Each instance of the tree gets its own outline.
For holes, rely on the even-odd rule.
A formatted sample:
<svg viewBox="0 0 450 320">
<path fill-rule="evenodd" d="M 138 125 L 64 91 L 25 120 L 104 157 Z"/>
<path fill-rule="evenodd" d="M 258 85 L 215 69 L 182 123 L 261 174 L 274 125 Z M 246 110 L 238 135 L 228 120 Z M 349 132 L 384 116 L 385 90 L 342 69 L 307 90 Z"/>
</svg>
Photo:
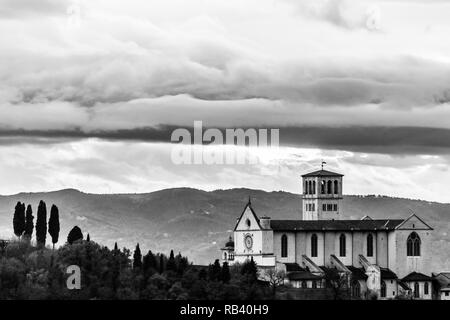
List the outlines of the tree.
<svg viewBox="0 0 450 320">
<path fill-rule="evenodd" d="M 327 287 L 331 288 L 334 296 L 334 300 L 340 300 L 345 298 L 348 291 L 348 279 L 349 281 L 348 275 L 343 272 L 339 272 L 336 268 L 325 268 L 325 279 Z"/>
<path fill-rule="evenodd" d="M 69 233 L 67 238 L 67 242 L 70 244 L 72 244 L 77 241 L 83 239 L 83 235 L 81 229 L 77 226 L 76 226 L 72 228 L 72 229 Z"/>
<path fill-rule="evenodd" d="M 25 229 L 24 235 L 30 240 L 31 240 L 33 232 L 34 226 L 34 221 L 33 223 L 34 217 L 32 213 L 32 209 L 31 205 L 28 205 L 26 210 Z"/>
<path fill-rule="evenodd" d="M 14 213 L 13 220 L 13 227 L 15 235 L 20 238 L 23 234 L 25 230 L 25 204 L 20 203 L 22 202 L 17 202 Z"/>
<path fill-rule="evenodd" d="M 154 273 L 157 269 L 157 261 L 155 256 L 150 249 L 147 254 L 143 257 L 143 268 L 144 274 L 145 276 L 149 276 Z"/>
<path fill-rule="evenodd" d="M 221 268 L 220 264 L 219 259 L 216 259 L 214 263 L 215 264 L 209 265 L 208 272 L 209 280 L 212 281 L 216 281 L 220 280 L 221 272 Z"/>
<path fill-rule="evenodd" d="M 257 280 L 258 276 L 258 272 L 256 264 L 253 259 L 253 256 L 250 261 L 246 261 L 243 265 L 240 273 L 247 277 L 247 281 L 251 282 L 255 282 Z"/>
<path fill-rule="evenodd" d="M 50 217 L 48 223 L 48 231 L 51 236 L 52 240 L 53 248 L 54 249 L 55 244 L 58 242 L 60 229 L 59 215 L 59 211 L 57 207 L 53 204 L 51 208 Z"/>
<path fill-rule="evenodd" d="M 90 242 L 90 234 L 88 233 L 86 240 L 88 242 Z"/>
<path fill-rule="evenodd" d="M 114 249 L 115 252 L 119 251 L 117 242 L 115 242 Z"/>
<path fill-rule="evenodd" d="M 224 262 L 222 266 L 220 279 L 221 279 L 222 282 L 227 283 L 229 282 L 230 278 L 230 273 L 229 266 L 227 262 Z"/>
<path fill-rule="evenodd" d="M 36 240 L 39 246 L 45 246 L 47 230 L 47 211 L 45 202 L 41 200 L 38 206 L 37 218 L 36 223 Z"/>
<path fill-rule="evenodd" d="M 187 258 L 182 256 L 181 253 L 177 253 L 179 254 L 175 257 L 175 261 L 177 273 L 179 276 L 183 275 L 186 270 L 187 270 L 189 266 L 189 262 Z"/>
<path fill-rule="evenodd" d="M 142 257 L 139 245 L 139 242 L 136 246 L 133 257 L 133 269 L 140 269 L 142 266 Z"/>
<path fill-rule="evenodd" d="M 161 274 L 163 273 L 165 269 L 164 266 L 165 268 L 164 261 L 165 263 L 164 259 L 164 255 L 162 254 L 160 254 L 159 259 L 159 273 Z"/>
<path fill-rule="evenodd" d="M 286 276 L 285 272 L 282 270 L 278 270 L 275 268 L 270 268 L 264 272 L 265 279 L 268 281 L 269 285 L 272 290 L 272 294 L 273 298 L 275 298 L 278 287 L 284 285 L 284 281 Z"/>
<path fill-rule="evenodd" d="M 176 271 L 176 266 L 174 254 L 173 250 L 171 250 L 169 258 L 167 262 L 166 269 L 168 271 Z"/>
</svg>

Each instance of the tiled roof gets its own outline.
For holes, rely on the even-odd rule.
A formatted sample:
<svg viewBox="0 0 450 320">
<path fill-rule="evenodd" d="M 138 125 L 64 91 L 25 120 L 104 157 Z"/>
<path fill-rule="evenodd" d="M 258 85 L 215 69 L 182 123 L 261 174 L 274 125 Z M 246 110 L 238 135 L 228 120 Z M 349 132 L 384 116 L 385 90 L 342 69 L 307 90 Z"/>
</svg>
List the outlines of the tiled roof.
<svg viewBox="0 0 450 320">
<path fill-rule="evenodd" d="M 442 272 L 437 275 L 438 276 L 442 276 L 448 278 L 449 281 L 450 279 L 450 272 Z"/>
<path fill-rule="evenodd" d="M 386 280 L 391 280 L 398 279 L 397 275 L 394 272 L 387 268 L 380 268 L 381 274 L 381 279 Z"/>
<path fill-rule="evenodd" d="M 260 229 L 264 229 L 261 226 L 259 217 L 256 214 L 251 205 L 250 198 L 249 200 L 241 214 L 237 220 L 234 230 L 236 230 L 237 227 L 241 219 L 247 208 L 248 207 L 251 211 Z"/>
<path fill-rule="evenodd" d="M 421 273 L 413 272 L 411 273 L 402 279 L 402 281 L 408 282 L 415 281 L 431 281 L 432 279 L 432 278 Z"/>
<path fill-rule="evenodd" d="M 300 264 L 294 263 L 284 263 L 286 267 L 286 271 L 289 272 L 297 271 L 301 271 L 306 270 L 302 268 L 298 265 Z"/>
<path fill-rule="evenodd" d="M 399 219 L 386 219 L 382 220 L 308 220 L 310 221 L 302 220 L 271 220 L 271 229 L 278 231 L 320 231 L 324 230 L 347 231 L 355 230 L 356 231 L 364 231 L 387 230 L 393 230 L 405 220 Z"/>
<path fill-rule="evenodd" d="M 365 280 L 369 277 L 365 274 L 365 272 L 363 268 L 359 268 L 352 266 L 347 266 L 347 267 L 352 273 L 352 279 L 355 280 Z"/>
<path fill-rule="evenodd" d="M 298 271 L 290 272 L 287 276 L 291 281 L 294 280 L 316 280 L 321 279 L 324 277 L 317 275 L 305 270 L 303 271 Z"/>
<path fill-rule="evenodd" d="M 330 177 L 334 176 L 337 177 L 341 177 L 344 175 L 337 173 L 326 170 L 319 170 L 317 171 L 316 171 L 302 175 L 302 177 L 312 177 L 323 176 Z"/>
</svg>

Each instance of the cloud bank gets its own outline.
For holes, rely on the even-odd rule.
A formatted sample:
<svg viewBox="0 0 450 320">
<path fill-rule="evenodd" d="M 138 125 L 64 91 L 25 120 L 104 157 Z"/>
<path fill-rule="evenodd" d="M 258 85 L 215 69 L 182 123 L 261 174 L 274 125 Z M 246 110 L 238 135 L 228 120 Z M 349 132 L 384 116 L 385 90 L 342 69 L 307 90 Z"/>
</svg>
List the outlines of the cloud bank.
<svg viewBox="0 0 450 320">
<path fill-rule="evenodd" d="M 447 162 L 449 150 L 450 106 L 450 45 L 448 41 L 450 5 L 444 1 L 319 1 L 261 0 L 238 1 L 198 0 L 143 1 L 131 0 L 125 5 L 120 1 L 54 1 L 0 0 L 0 49 L 0 148 L 15 148 L 18 159 L 24 157 L 21 149 L 45 147 L 60 150 L 94 140 L 109 146 L 110 142 L 143 148 L 143 144 L 167 144 L 172 130 L 179 127 L 191 128 L 194 120 L 202 120 L 205 127 L 228 128 L 280 128 L 280 143 L 286 148 L 320 150 L 327 155 L 343 152 L 367 157 L 372 160 L 353 162 L 352 168 L 375 167 L 378 160 L 386 167 L 399 169 L 396 164 L 398 157 L 405 157 L 414 163 L 423 156 L 439 157 L 439 165 Z M 80 160 L 78 167 L 83 167 L 97 179 L 102 171 L 97 165 Z M 433 174 L 440 171 L 433 161 L 427 171 Z M 201 179 L 200 171 L 193 170 L 192 180 Z M 165 180 L 159 175 L 161 185 L 166 185 L 170 176 Z M 122 151 L 118 149 L 111 157 L 116 159 Z M 241 172 L 255 178 L 257 169 L 251 173 Z M 218 177 L 217 185 L 228 185 Z M 167 172 L 168 168 L 161 165 L 160 172 Z M 120 180 L 129 187 L 129 180 Z M 88 170 L 89 165 L 99 170 Z"/>
</svg>

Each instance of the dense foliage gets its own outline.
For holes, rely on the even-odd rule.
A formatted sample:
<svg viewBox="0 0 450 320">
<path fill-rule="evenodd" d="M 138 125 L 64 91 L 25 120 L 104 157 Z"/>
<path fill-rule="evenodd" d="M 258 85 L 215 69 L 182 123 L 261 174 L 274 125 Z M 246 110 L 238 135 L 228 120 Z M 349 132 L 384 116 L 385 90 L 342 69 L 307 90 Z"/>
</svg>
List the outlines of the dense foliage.
<svg viewBox="0 0 450 320">
<path fill-rule="evenodd" d="M 29 241 L 17 240 L 10 243 L 0 251 L 0 299 L 262 299 L 269 296 L 268 290 L 257 282 L 256 267 L 251 260 L 247 265 L 230 267 L 225 263 L 221 266 L 218 260 L 209 266 L 194 266 L 180 254 L 174 255 L 172 250 L 169 256 L 149 251 L 142 257 L 138 246 L 134 255 L 139 261 L 132 261 L 130 249 L 111 249 L 91 241 L 79 240 L 54 250 L 40 246 L 33 246 Z M 80 290 L 68 290 L 66 283 L 68 276 L 66 270 L 69 265 L 78 265 L 81 270 L 81 281 L 82 285 Z"/>
<path fill-rule="evenodd" d="M 131 251 L 126 248 L 120 250 L 116 242 L 112 250 L 91 240 L 89 233 L 84 241 L 82 230 L 75 225 L 68 234 L 66 244 L 56 249 L 55 245 L 59 239 L 60 225 L 58 207 L 52 205 L 48 222 L 46 205 L 44 201 L 40 201 L 37 212 L 36 229 L 36 242 L 31 241 L 34 227 L 32 209 L 29 204 L 25 211 L 25 204 L 20 202 L 16 205 L 13 217 L 14 232 L 18 239 L 8 242 L 0 241 L 0 299 L 202 299 L 262 299 L 271 297 L 271 291 L 257 280 L 257 268 L 253 260 L 243 265 L 235 265 L 231 267 L 225 262 L 222 266 L 218 260 L 208 266 L 195 266 L 179 253 L 175 255 L 173 249 L 168 256 L 150 251 L 143 255 L 138 243 L 131 258 Z M 81 274 L 81 288 L 70 290 L 66 284 L 71 273 L 67 273 L 68 267 L 75 265 L 79 267 Z M 53 250 L 45 246 L 47 231 L 52 238 Z"/>
</svg>

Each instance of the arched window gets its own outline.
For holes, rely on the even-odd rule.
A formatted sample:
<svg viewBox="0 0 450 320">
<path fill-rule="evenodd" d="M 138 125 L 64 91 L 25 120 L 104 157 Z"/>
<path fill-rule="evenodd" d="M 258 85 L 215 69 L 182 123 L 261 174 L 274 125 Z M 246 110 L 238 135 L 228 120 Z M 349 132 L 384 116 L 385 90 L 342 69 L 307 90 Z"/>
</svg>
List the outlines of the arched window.
<svg viewBox="0 0 450 320">
<path fill-rule="evenodd" d="M 246 224 L 249 229 L 251 225 L 251 221 L 248 219 L 246 219 Z"/>
<path fill-rule="evenodd" d="M 361 294 L 361 288 L 359 283 L 360 282 L 356 280 L 352 282 L 351 289 L 352 297 L 356 298 L 360 298 Z"/>
<path fill-rule="evenodd" d="M 308 194 L 312 194 L 312 182 L 310 181 L 308 181 Z"/>
<path fill-rule="evenodd" d="M 313 289 L 317 289 L 317 283 L 314 279 L 312 282 L 312 287 Z"/>
<path fill-rule="evenodd" d="M 386 296 L 387 291 L 386 286 L 386 285 L 385 281 L 381 281 L 381 289 L 380 294 L 382 298 L 385 298 Z"/>
<path fill-rule="evenodd" d="M 328 194 L 332 194 L 332 181 L 330 180 L 328 180 L 327 185 L 327 192 Z"/>
<path fill-rule="evenodd" d="M 420 256 L 421 254 L 421 242 L 420 238 L 416 232 L 412 232 L 409 236 L 407 240 L 407 256 Z"/>
<path fill-rule="evenodd" d="M 320 183 L 321 184 L 320 188 L 321 186 L 321 194 L 325 194 L 325 186 L 326 188 L 325 183 L 326 185 L 325 181 L 322 180 Z"/>
<path fill-rule="evenodd" d="M 224 260 L 227 260 L 227 252 L 224 252 L 223 257 Z"/>
<path fill-rule="evenodd" d="M 420 296 L 420 289 L 419 284 L 417 281 L 414 285 L 414 298 L 419 298 Z"/>
<path fill-rule="evenodd" d="M 424 287 L 424 295 L 428 295 L 429 293 L 429 283 L 427 282 L 425 282 Z"/>
<path fill-rule="evenodd" d="M 336 179 L 334 182 L 334 194 L 338 194 L 339 192 L 338 182 Z"/>
<path fill-rule="evenodd" d="M 312 189 L 312 194 L 316 194 L 316 183 L 314 180 L 312 183 L 313 191 Z"/>
<path fill-rule="evenodd" d="M 317 257 L 318 255 L 318 239 L 316 234 L 313 234 L 311 237 L 311 257 Z"/>
<path fill-rule="evenodd" d="M 346 236 L 343 234 L 341 234 L 339 240 L 339 254 L 341 257 L 345 257 L 346 255 Z"/>
<path fill-rule="evenodd" d="M 373 251 L 373 235 L 371 234 L 370 233 L 367 237 L 367 256 L 369 257 L 373 257 L 374 252 Z"/>
<path fill-rule="evenodd" d="M 288 255 L 288 240 L 286 235 L 284 233 L 281 238 L 281 256 L 283 257 L 287 257 Z"/>
<path fill-rule="evenodd" d="M 305 288 L 303 289 L 307 288 L 307 282 L 303 280 L 301 283 L 301 288 Z"/>
<path fill-rule="evenodd" d="M 304 194 L 308 194 L 308 181 L 305 180 L 304 190 Z"/>
</svg>

